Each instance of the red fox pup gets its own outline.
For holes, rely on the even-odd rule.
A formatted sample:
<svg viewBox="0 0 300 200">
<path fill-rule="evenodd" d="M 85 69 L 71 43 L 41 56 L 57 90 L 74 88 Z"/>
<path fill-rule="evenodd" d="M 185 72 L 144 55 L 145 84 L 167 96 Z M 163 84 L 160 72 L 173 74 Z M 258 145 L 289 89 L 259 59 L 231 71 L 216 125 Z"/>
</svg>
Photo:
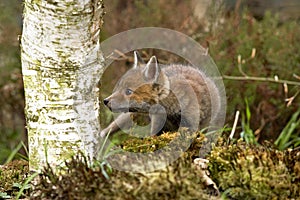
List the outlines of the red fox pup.
<svg viewBox="0 0 300 200">
<path fill-rule="evenodd" d="M 207 127 L 210 123 L 218 114 L 220 107 L 220 97 L 219 92 L 214 82 L 198 69 L 188 66 L 173 64 L 167 66 L 163 66 L 158 65 L 156 57 L 152 56 L 148 63 L 144 63 L 137 52 L 134 52 L 134 65 L 121 79 L 117 84 L 113 93 L 108 97 L 104 99 L 104 104 L 113 112 L 120 112 L 121 114 L 106 128 L 101 131 L 100 136 L 104 137 L 108 134 L 114 133 L 121 129 L 126 129 L 130 128 L 135 124 L 132 120 L 133 116 L 145 115 L 149 116 L 150 122 L 150 134 L 155 135 L 165 131 L 175 131 L 181 127 L 186 127 L 192 131 Z"/>
</svg>

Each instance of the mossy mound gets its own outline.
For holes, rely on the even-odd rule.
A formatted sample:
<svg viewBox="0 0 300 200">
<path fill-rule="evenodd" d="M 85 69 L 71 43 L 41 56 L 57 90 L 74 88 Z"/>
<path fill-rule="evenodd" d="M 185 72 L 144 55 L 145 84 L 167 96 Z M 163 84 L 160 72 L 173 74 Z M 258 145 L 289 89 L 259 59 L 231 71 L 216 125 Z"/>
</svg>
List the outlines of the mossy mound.
<svg viewBox="0 0 300 200">
<path fill-rule="evenodd" d="M 121 171 L 109 168 L 107 165 L 101 165 L 97 164 L 91 165 L 84 156 L 80 154 L 65 162 L 65 167 L 55 169 L 51 166 L 46 166 L 37 179 L 31 192 L 31 199 L 128 199 L 220 199 L 222 198 L 211 195 L 212 192 L 203 179 L 202 173 L 193 163 L 193 159 L 198 156 L 199 150 L 203 143 L 204 137 L 200 132 L 193 134 L 194 139 L 189 149 L 177 160 L 163 169 L 148 173 L 138 173 Z M 208 157 L 210 177 L 214 180 L 221 192 L 222 196 L 231 199 L 297 199 L 300 195 L 300 190 L 299 186 L 300 178 L 300 150 L 277 151 L 272 145 L 250 145 L 240 140 L 232 144 L 226 142 L 221 138 Z M 166 133 L 156 137 L 151 137 L 146 139 L 132 138 L 121 142 L 119 146 L 132 152 L 152 152 L 166 146 L 173 139 L 182 137 L 181 133 Z M 16 174 L 22 175 L 27 174 L 24 170 L 29 168 L 20 168 Z M 9 191 L 9 188 L 17 181 L 15 180 L 7 184 L 5 192 Z M 1 168 L 2 183 L 5 183 L 3 168 Z M 5 176 L 10 176 L 8 169 Z"/>
<path fill-rule="evenodd" d="M 200 133 L 196 133 L 192 136 L 198 136 L 190 146 L 198 149 L 194 151 L 188 151 L 188 153 L 183 153 L 181 157 L 163 170 L 159 170 L 149 173 L 137 173 L 114 170 L 110 171 L 106 166 L 105 171 L 110 176 L 108 180 L 103 174 L 103 169 L 99 165 L 90 167 L 87 160 L 81 155 L 75 156 L 69 161 L 64 162 L 67 170 L 55 170 L 59 173 L 54 173 L 53 168 L 48 165 L 39 176 L 38 182 L 35 186 L 32 195 L 32 199 L 39 199 L 43 198 L 56 199 L 143 199 L 147 200 L 152 199 L 217 199 L 219 198 L 209 194 L 211 191 L 206 189 L 203 181 L 201 177 L 201 172 L 194 166 L 192 158 L 199 150 L 203 137 Z M 166 133 L 159 136 L 142 139 L 136 138 L 131 138 L 125 141 L 121 142 L 120 146 L 124 149 L 134 152 L 151 152 L 163 147 L 176 137 L 180 137 L 182 133 Z"/>
<path fill-rule="evenodd" d="M 203 142 L 205 139 L 205 135 L 200 132 L 200 131 L 192 133 L 187 132 L 187 131 L 183 129 L 177 132 L 167 132 L 162 134 L 158 136 L 143 138 L 130 137 L 120 143 L 121 148 L 127 151 L 133 152 L 138 153 L 136 152 L 142 153 L 153 152 L 160 149 L 165 147 L 171 143 L 169 142 L 173 142 L 172 146 L 176 146 L 180 148 L 180 147 L 185 146 L 189 147 L 189 151 L 187 151 L 187 153 L 190 157 L 194 158 L 199 156 L 199 150 L 202 146 Z"/>
<path fill-rule="evenodd" d="M 31 199 L 97 199 L 123 199 L 143 199 L 147 200 L 156 199 L 208 199 L 219 199 L 218 197 L 212 196 L 206 190 L 202 181 L 200 172 L 196 168 L 191 161 L 185 158 L 181 158 L 164 170 L 157 171 L 149 174 L 134 173 L 114 170 L 110 173 L 110 177 L 108 180 L 103 176 L 100 168 L 89 168 L 87 162 L 78 157 L 75 157 L 67 163 L 68 168 L 67 172 L 63 172 L 56 174 L 54 174 L 50 167 L 46 168 L 40 176 L 40 181 L 35 187 Z"/>
<path fill-rule="evenodd" d="M 175 132 L 171 133 L 163 133 L 162 135 L 158 136 L 142 138 L 130 137 L 120 143 L 120 145 L 124 150 L 137 153 L 137 152 L 142 153 L 150 152 L 154 152 L 154 151 L 164 147 L 175 138 L 178 137 L 179 133 L 178 132 Z"/>
<path fill-rule="evenodd" d="M 209 169 L 211 173 L 211 177 L 225 194 L 232 199 L 286 199 L 299 198 L 300 194 L 299 182 L 300 180 L 300 150 L 294 150 L 280 151 L 271 147 L 265 146 L 249 145 L 240 140 L 235 144 L 227 144 L 223 142 L 213 149 L 209 158 Z"/>
<path fill-rule="evenodd" d="M 4 165 L 0 166 L 0 199 L 10 199 L 18 193 L 21 187 L 22 187 L 28 176 L 28 162 L 24 160 L 16 160 Z M 29 195 L 29 188 L 28 188 L 24 191 L 24 195 Z"/>
</svg>

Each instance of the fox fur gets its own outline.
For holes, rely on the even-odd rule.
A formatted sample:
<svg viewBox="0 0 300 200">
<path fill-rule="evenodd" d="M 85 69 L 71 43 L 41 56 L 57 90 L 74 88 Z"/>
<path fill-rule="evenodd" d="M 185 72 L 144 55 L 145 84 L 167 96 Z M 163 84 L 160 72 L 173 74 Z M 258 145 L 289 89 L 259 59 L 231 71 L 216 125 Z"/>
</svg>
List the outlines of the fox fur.
<svg viewBox="0 0 300 200">
<path fill-rule="evenodd" d="M 130 128 L 135 124 L 132 120 L 134 116 L 143 115 L 149 116 L 151 126 L 150 131 L 150 135 L 156 135 L 164 131 L 174 131 L 181 127 L 186 127 L 193 131 L 201 128 L 205 128 L 217 115 L 220 105 L 220 96 L 217 88 L 213 81 L 198 69 L 188 66 L 173 64 L 162 67 L 158 65 L 156 57 L 152 56 L 148 63 L 144 63 L 137 52 L 134 52 L 134 67 L 128 71 L 122 77 L 116 86 L 114 92 L 108 97 L 104 99 L 104 104 L 113 112 L 117 112 L 121 113 L 109 126 L 101 131 L 100 136 L 104 137 L 108 134 L 114 133 L 121 129 L 126 129 Z"/>
</svg>

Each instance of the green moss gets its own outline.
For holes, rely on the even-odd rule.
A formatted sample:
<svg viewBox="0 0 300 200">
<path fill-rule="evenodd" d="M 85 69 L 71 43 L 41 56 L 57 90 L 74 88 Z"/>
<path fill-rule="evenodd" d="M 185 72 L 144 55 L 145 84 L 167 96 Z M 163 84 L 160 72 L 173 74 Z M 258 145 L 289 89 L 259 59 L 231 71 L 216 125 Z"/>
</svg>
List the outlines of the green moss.
<svg viewBox="0 0 300 200">
<path fill-rule="evenodd" d="M 201 174 L 192 163 L 192 159 L 195 155 L 190 154 L 197 154 L 204 137 L 198 132 L 192 136 L 197 137 L 192 144 L 190 148 L 195 148 L 195 151 L 190 151 L 184 154 L 176 162 L 162 170 L 147 174 L 136 173 L 120 171 L 112 169 L 112 171 L 105 167 L 110 179 L 107 179 L 103 174 L 103 168 L 97 164 L 92 167 L 88 163 L 87 159 L 81 154 L 73 156 L 71 160 L 65 162 L 66 167 L 62 171 L 55 169 L 59 173 L 54 173 L 54 169 L 50 166 L 45 167 L 39 178 L 39 182 L 37 183 L 33 192 L 33 199 L 47 198 L 56 199 L 74 198 L 79 199 L 158 199 L 191 199 L 195 198 L 206 199 L 219 199 L 209 194 L 210 190 L 206 189 L 201 178 Z M 132 137 L 124 139 L 119 144 L 125 150 L 135 152 L 152 152 L 168 144 L 169 142 L 184 133 L 175 132 L 177 133 L 165 133 L 156 137 L 151 137 L 144 139 L 146 145 L 143 145 L 143 139 L 132 138 Z M 40 195 L 35 197 L 36 193 Z"/>
<path fill-rule="evenodd" d="M 184 147 L 189 148 L 188 155 L 191 159 L 199 156 L 199 149 L 201 148 L 202 144 L 205 139 L 205 135 L 198 131 L 191 134 L 183 129 L 177 132 L 166 132 L 158 136 L 152 137 L 139 138 L 131 136 L 116 135 L 113 140 L 115 144 L 120 146 L 124 150 L 129 152 L 142 153 L 155 152 L 155 151 L 163 148 L 166 150 L 172 149 L 178 151 L 185 151 Z"/>
<path fill-rule="evenodd" d="M 16 160 L 2 166 L 0 166 L 0 194 L 5 193 L 10 196 L 15 196 L 18 192 L 20 188 L 19 186 L 23 184 L 26 180 L 28 175 L 28 162 L 23 160 Z M 25 195 L 29 195 L 29 189 L 25 190 Z"/>
<path fill-rule="evenodd" d="M 32 199 L 48 198 L 55 199 L 113 199 L 146 199 L 144 200 L 154 199 L 220 199 L 217 197 L 211 196 L 206 189 L 201 178 L 201 174 L 185 155 L 164 170 L 157 171 L 149 174 L 145 174 L 126 172 L 114 170 L 108 175 L 110 176 L 109 180 L 104 177 L 99 167 L 89 168 L 86 159 L 80 155 L 74 156 L 72 160 L 66 162 L 67 171 L 63 173 L 55 174 L 50 166 L 46 167 L 41 175 L 40 174 L 39 183 L 35 186 Z M 40 195 L 38 197 L 34 197 L 36 193 Z"/>
<path fill-rule="evenodd" d="M 159 136 L 155 137 L 138 138 L 134 137 L 127 137 L 127 139 L 125 141 L 121 142 L 120 146 L 126 151 L 133 152 L 141 152 L 139 153 L 153 152 L 164 147 L 171 141 L 176 137 L 178 137 L 179 133 L 177 132 L 173 132 L 175 133 L 165 133 Z"/>
<path fill-rule="evenodd" d="M 196 199 L 220 199 L 220 197 L 211 196 L 209 187 L 205 186 L 204 182 L 200 173 L 193 164 L 193 158 L 197 157 L 200 149 L 204 140 L 204 136 L 198 132 L 193 135 L 195 137 L 188 151 L 182 154 L 180 158 L 164 169 L 145 174 L 120 171 L 110 168 L 103 163 L 99 165 L 99 161 L 92 165 L 90 165 L 87 158 L 80 153 L 65 161 L 62 168 L 59 167 L 55 168 L 49 165 L 44 168 L 39 177 L 32 192 L 32 199 L 39 199 L 43 198 L 60 199 L 72 198 L 79 199 Z M 219 141 L 208 157 L 209 163 L 210 176 L 214 180 L 221 191 L 223 197 L 226 196 L 231 199 L 296 199 L 300 194 L 300 190 L 298 186 L 300 179 L 300 150 L 292 150 L 280 151 L 269 145 L 264 146 L 252 145 L 247 145 L 244 141 L 240 140 L 233 144 L 226 144 L 221 137 Z M 175 133 L 165 133 L 159 136 L 144 139 L 146 144 L 143 146 L 143 139 L 131 138 L 127 138 L 118 144 L 124 149 L 134 152 L 151 152 L 163 147 L 175 138 L 180 137 L 183 133 L 177 132 Z M 19 174 L 23 173 L 21 169 Z"/>
<path fill-rule="evenodd" d="M 228 195 L 228 197 L 235 199 L 272 199 L 280 197 L 280 199 L 286 199 L 299 197 L 300 193 L 298 182 L 300 177 L 299 168 L 300 152 L 295 150 L 293 151 L 280 151 L 270 147 L 266 146 L 247 145 L 246 143 L 240 140 L 235 144 L 230 144 L 228 145 L 223 142 L 220 142 L 219 146 L 215 147 L 208 159 L 210 160 L 209 167 L 213 180 L 215 180 L 220 189 Z"/>
</svg>

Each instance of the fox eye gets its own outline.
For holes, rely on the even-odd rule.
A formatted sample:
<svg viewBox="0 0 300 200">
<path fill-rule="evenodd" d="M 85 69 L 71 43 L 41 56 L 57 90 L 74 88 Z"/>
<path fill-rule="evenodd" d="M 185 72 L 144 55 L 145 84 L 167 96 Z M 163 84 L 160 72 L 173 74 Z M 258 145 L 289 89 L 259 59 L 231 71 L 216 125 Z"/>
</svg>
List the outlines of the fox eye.
<svg viewBox="0 0 300 200">
<path fill-rule="evenodd" d="M 130 95 L 134 92 L 130 89 L 126 89 L 125 93 L 126 95 Z"/>
</svg>

